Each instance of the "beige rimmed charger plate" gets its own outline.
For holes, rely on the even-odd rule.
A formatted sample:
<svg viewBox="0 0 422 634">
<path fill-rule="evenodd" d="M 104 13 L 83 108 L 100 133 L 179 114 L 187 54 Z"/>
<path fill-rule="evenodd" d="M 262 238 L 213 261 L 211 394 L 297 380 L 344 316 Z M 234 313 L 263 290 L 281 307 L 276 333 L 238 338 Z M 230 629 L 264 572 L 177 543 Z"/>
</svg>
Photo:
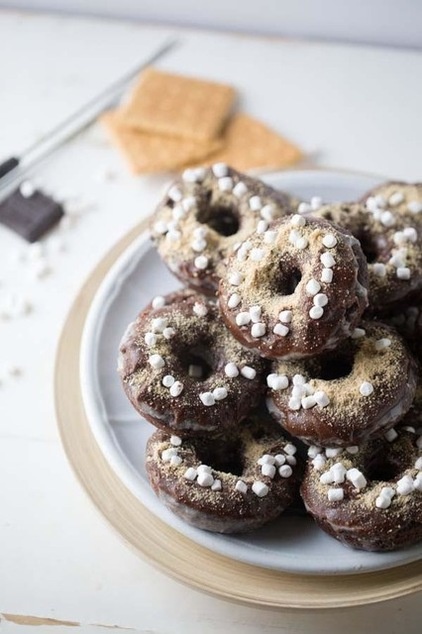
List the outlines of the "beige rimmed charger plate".
<svg viewBox="0 0 422 634">
<path fill-rule="evenodd" d="M 242 563 L 217 554 L 193 542 L 157 518 L 128 490 L 107 462 L 90 429 L 81 395 L 79 362 L 82 333 L 91 303 L 104 277 L 116 260 L 145 228 L 145 221 L 133 229 L 113 248 L 94 270 L 79 294 L 67 318 L 58 347 L 55 372 L 55 391 L 57 419 L 65 452 L 79 480 L 96 507 L 120 535 L 138 554 L 167 574 L 186 584 L 219 597 L 252 605 L 283 608 L 328 608 L 354 606 L 388 600 L 422 590 L 422 570 L 421 562 L 371 573 L 335 576 L 310 576 L 285 573 Z"/>
</svg>

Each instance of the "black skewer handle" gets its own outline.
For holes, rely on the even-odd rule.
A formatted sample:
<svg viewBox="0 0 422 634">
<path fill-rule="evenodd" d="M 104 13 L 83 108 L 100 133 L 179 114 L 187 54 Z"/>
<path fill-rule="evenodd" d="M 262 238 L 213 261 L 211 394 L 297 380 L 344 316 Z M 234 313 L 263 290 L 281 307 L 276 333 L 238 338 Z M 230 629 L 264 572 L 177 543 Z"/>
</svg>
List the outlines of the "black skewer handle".
<svg viewBox="0 0 422 634">
<path fill-rule="evenodd" d="M 7 174 L 18 166 L 20 162 L 18 158 L 16 157 L 11 157 L 0 163 L 0 179 L 4 177 Z"/>
</svg>

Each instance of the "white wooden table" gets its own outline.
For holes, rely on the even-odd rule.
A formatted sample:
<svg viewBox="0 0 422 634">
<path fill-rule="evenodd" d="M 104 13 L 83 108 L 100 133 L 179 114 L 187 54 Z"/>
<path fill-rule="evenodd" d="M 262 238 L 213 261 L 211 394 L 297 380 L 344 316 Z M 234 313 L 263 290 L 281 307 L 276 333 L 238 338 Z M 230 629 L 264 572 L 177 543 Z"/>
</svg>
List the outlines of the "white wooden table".
<svg viewBox="0 0 422 634">
<path fill-rule="evenodd" d="M 412 596 L 380 605 L 330 612 L 308 613 L 265 611 L 226 603 L 180 585 L 150 567 L 130 552 L 91 506 L 67 464 L 58 436 L 53 405 L 53 369 L 55 348 L 64 319 L 77 291 L 94 265 L 118 238 L 150 211 L 166 178 L 162 176 L 135 179 L 127 174 L 117 154 L 107 144 L 101 131 L 95 125 L 58 152 L 34 177 L 36 183 L 74 204 L 92 203 L 73 228 L 54 234 L 64 239 L 65 253 L 50 253 L 58 244 L 45 243 L 52 272 L 45 280 L 34 280 L 34 263 L 20 261 L 23 243 L 7 231 L 0 228 L 0 303 L 13 292 L 33 305 L 32 314 L 0 322 L 0 545 L 0 630 L 6 632 L 32 633 L 34 625 L 41 625 L 40 631 L 67 632 L 71 624 L 84 633 L 104 632 L 104 626 L 116 626 L 115 632 L 206 633 L 219 631 L 249 634 L 272 632 L 356 632 L 360 631 L 420 633 L 421 596 Z M 403 179 L 421 179 L 422 113 L 422 53 L 227 35 L 180 30 L 181 45 L 162 62 L 162 68 L 234 83 L 242 95 L 242 106 L 297 141 L 324 165 L 373 172 Z M 70 111 L 151 52 L 170 31 L 135 24 L 0 12 L 0 150 L 2 157 L 21 150 Z M 10 375 L 12 365 L 22 369 L 20 378 Z M 113 172 L 114 179 L 103 181 L 106 170 Z"/>
</svg>

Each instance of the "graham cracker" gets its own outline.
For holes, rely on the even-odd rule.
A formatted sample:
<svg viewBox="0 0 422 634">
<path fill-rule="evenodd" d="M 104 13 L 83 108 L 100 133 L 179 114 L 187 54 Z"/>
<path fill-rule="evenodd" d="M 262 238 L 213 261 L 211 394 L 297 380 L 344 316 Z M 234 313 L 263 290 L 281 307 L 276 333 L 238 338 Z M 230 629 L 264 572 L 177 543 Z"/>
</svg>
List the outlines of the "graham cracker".
<svg viewBox="0 0 422 634">
<path fill-rule="evenodd" d="M 129 128 L 119 109 L 105 113 L 100 119 L 101 122 L 110 136 L 112 141 L 123 154 L 133 173 L 145 173 L 177 169 L 187 164 L 197 162 L 218 149 L 222 144 L 222 140 L 209 141 L 201 144 L 195 141 L 158 135 Z"/>
<path fill-rule="evenodd" d="M 235 97 L 235 91 L 231 86 L 163 72 L 149 67 L 141 75 L 138 83 L 129 98 L 128 102 L 122 106 L 122 114 L 129 125 L 142 131 L 203 141 L 207 141 L 218 136 L 228 117 Z"/>
<path fill-rule="evenodd" d="M 284 168 L 297 162 L 303 158 L 301 149 L 259 121 L 244 113 L 237 113 L 229 121 L 223 134 L 223 147 L 205 161 L 200 161 L 199 164 L 208 164 L 216 162 L 223 162 L 241 171 L 256 168 Z"/>
</svg>

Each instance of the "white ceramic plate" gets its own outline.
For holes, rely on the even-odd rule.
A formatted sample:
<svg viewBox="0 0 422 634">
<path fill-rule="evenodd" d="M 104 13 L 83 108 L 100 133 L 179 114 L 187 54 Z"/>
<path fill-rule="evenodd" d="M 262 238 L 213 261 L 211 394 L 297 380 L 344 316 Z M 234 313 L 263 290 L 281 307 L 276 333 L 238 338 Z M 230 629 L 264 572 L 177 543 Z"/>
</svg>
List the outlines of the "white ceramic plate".
<svg viewBox="0 0 422 634">
<path fill-rule="evenodd" d="M 82 394 L 89 422 L 96 439 L 106 459 L 124 483 L 151 512 L 189 538 L 215 552 L 246 563 L 287 572 L 310 574 L 343 574 L 372 571 L 397 566 L 422 558 L 422 544 L 393 553 L 367 553 L 347 548 L 325 534 L 307 517 L 285 516 L 257 531 L 241 536 L 224 536 L 196 529 L 182 522 L 160 503 L 149 486 L 144 466 L 144 452 L 146 440 L 155 429 L 135 412 L 123 392 L 116 370 L 116 360 L 119 341 L 127 325 L 154 296 L 175 290 L 181 285 L 171 276 L 151 245 L 147 234 L 142 234 L 115 263 L 101 285 L 91 307 L 84 331 L 81 354 Z M 353 200 L 380 182 L 377 178 L 365 175 L 322 171 L 279 172 L 265 178 L 268 183 L 304 199 L 318 194 L 324 201 Z"/>
</svg>

